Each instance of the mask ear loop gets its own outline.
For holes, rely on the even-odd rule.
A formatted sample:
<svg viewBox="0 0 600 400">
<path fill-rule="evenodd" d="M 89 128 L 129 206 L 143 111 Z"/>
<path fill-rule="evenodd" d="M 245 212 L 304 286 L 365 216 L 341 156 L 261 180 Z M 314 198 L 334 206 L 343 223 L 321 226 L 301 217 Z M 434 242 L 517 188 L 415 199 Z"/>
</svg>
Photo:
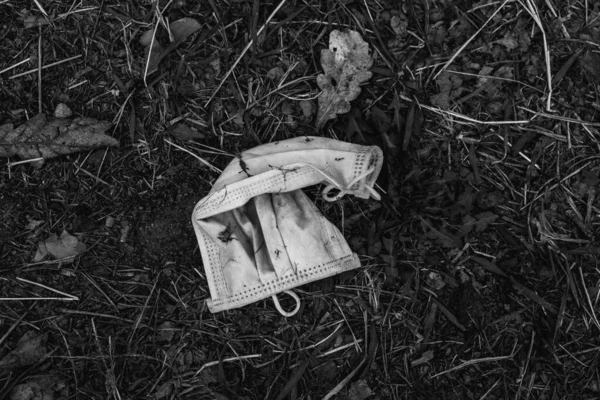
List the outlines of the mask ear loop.
<svg viewBox="0 0 600 400">
<path fill-rule="evenodd" d="M 323 199 L 329 202 L 336 201 L 340 199 L 350 191 L 350 188 L 373 172 L 375 168 L 373 166 L 352 180 L 347 186 L 347 188 L 343 188 L 340 184 L 323 172 L 322 171 L 318 171 L 325 175 L 332 184 L 329 185 L 323 190 L 322 195 Z M 363 186 L 370 192 L 371 196 L 377 200 L 381 200 L 381 196 L 372 187 L 368 185 Z M 329 192 L 335 189 L 340 190 L 337 194 L 330 196 Z"/>
<path fill-rule="evenodd" d="M 272 297 L 275 307 L 278 311 L 279 313 L 285 317 L 291 317 L 295 315 L 299 310 L 301 304 L 299 296 L 294 292 L 290 290 L 286 290 L 281 293 L 285 293 L 292 297 L 295 300 L 296 304 L 295 308 L 290 312 L 284 311 L 281 306 L 277 297 L 277 295 L 273 295 Z"/>
<path fill-rule="evenodd" d="M 337 201 L 349 192 L 351 191 L 352 186 L 369 175 L 375 171 L 375 167 L 371 167 L 361 174 L 352 180 L 345 188 L 331 176 L 323 171 L 310 164 L 304 164 L 309 167 L 310 167 L 325 177 L 330 183 L 323 191 L 322 194 L 323 199 L 329 202 Z M 382 199 L 379 193 L 369 185 L 362 186 L 367 189 L 372 197 L 377 200 Z M 336 195 L 330 196 L 329 192 L 335 189 L 340 190 Z"/>
</svg>

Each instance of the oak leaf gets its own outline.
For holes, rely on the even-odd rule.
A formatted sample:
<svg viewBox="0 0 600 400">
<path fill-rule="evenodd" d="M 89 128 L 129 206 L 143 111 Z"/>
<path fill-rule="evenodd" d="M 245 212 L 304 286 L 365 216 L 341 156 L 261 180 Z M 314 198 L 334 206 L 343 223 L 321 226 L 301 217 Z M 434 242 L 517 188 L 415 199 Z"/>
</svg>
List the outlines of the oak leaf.
<svg viewBox="0 0 600 400">
<path fill-rule="evenodd" d="M 373 73 L 369 71 L 374 61 L 369 54 L 369 46 L 362 38 L 358 32 L 352 31 L 342 32 L 335 30 L 330 33 L 329 48 L 321 50 L 321 63 L 325 74 L 317 75 L 317 83 L 322 91 L 318 98 L 318 108 L 316 126 L 320 130 L 328 120 L 335 118 L 337 114 L 347 113 L 351 108 L 350 101 L 356 99 L 361 92 L 360 84 L 370 79 Z"/>
</svg>

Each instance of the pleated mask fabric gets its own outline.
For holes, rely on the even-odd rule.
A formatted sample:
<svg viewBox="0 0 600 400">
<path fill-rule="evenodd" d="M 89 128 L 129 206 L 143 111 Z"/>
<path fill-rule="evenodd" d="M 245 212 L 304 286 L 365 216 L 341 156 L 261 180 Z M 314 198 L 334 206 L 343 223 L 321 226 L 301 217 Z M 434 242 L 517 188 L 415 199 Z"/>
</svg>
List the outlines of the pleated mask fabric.
<svg viewBox="0 0 600 400">
<path fill-rule="evenodd" d="M 301 285 L 360 267 L 357 255 L 353 253 L 340 231 L 324 217 L 302 188 L 322 183 L 326 185 L 322 193 L 324 200 L 334 201 L 348 194 L 365 199 L 373 196 L 377 201 L 380 197 L 373 187 L 382 167 L 383 155 L 380 147 L 358 145 L 321 137 L 300 137 L 259 146 L 243 152 L 231 161 L 206 197 L 199 201 L 193 211 L 192 221 L 201 252 L 211 297 L 206 301 L 210 311 L 214 313 L 243 306 L 272 296 L 282 315 L 293 315 L 299 306 L 290 314 L 280 309 L 276 295 L 283 292 L 292 294 L 298 303 L 298 297 L 288 291 Z"/>
</svg>

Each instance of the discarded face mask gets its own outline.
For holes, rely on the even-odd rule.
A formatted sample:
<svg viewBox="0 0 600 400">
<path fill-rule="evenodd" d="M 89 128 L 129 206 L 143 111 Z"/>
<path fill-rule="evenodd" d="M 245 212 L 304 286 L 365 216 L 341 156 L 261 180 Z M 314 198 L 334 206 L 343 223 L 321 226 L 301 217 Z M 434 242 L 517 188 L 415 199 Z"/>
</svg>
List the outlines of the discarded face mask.
<svg viewBox="0 0 600 400">
<path fill-rule="evenodd" d="M 283 316 L 292 316 L 298 311 L 300 304 L 298 296 L 289 289 L 360 267 L 359 259 L 351 250 L 340 231 L 322 215 L 315 205 L 301 189 L 324 182 L 323 198 L 328 201 L 334 201 L 348 194 L 365 199 L 372 197 L 379 200 L 380 196 L 373 187 L 382 167 L 383 157 L 381 149 L 376 146 L 362 146 L 321 137 L 301 137 L 263 145 L 243 152 L 230 163 L 215 183 L 210 193 L 197 204 L 193 212 L 192 221 L 199 244 L 211 296 L 206 302 L 213 313 L 243 306 L 272 296 L 276 307 Z M 284 291 L 295 299 L 296 305 L 292 312 L 283 311 L 276 296 Z"/>
</svg>

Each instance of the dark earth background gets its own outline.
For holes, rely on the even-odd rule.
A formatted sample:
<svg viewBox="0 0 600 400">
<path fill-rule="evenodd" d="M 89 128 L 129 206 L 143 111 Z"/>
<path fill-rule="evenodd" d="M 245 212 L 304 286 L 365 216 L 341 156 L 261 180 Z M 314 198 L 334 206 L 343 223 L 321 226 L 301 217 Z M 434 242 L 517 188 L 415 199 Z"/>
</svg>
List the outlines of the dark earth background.
<svg viewBox="0 0 600 400">
<path fill-rule="evenodd" d="M 86 116 L 111 123 L 108 132 L 120 145 L 80 151 L 35 164 L 7 156 L 0 178 L 0 399 L 314 399 L 600 399 L 599 247 L 600 107 L 600 1 L 312 1 L 209 0 L 205 1 L 0 1 L 0 124 L 19 126 L 41 111 L 51 116 L 59 104 L 67 105 L 75 117 Z M 318 186 L 306 190 L 325 215 L 341 229 L 364 268 L 300 287 L 303 308 L 292 318 L 281 317 L 270 300 L 212 315 L 203 302 L 209 295 L 198 245 L 190 222 L 192 209 L 220 175 L 205 163 L 221 169 L 239 152 L 262 143 L 313 134 L 383 148 L 386 164 L 377 184 L 385 191 L 381 202 L 349 198 L 331 204 L 320 199 Z M 368 44 L 374 60 L 372 75 L 349 112 L 315 128 L 321 54 L 332 30 L 356 30 Z M 86 247 L 72 260 L 36 259 L 39 244 L 66 231 Z M 147 67 L 147 48 L 140 39 L 153 29 L 164 53 L 153 71 Z M 194 19 L 201 27 L 170 47 L 169 27 L 183 18 Z M 74 58 L 37 72 L 40 56 L 42 66 Z"/>
</svg>

